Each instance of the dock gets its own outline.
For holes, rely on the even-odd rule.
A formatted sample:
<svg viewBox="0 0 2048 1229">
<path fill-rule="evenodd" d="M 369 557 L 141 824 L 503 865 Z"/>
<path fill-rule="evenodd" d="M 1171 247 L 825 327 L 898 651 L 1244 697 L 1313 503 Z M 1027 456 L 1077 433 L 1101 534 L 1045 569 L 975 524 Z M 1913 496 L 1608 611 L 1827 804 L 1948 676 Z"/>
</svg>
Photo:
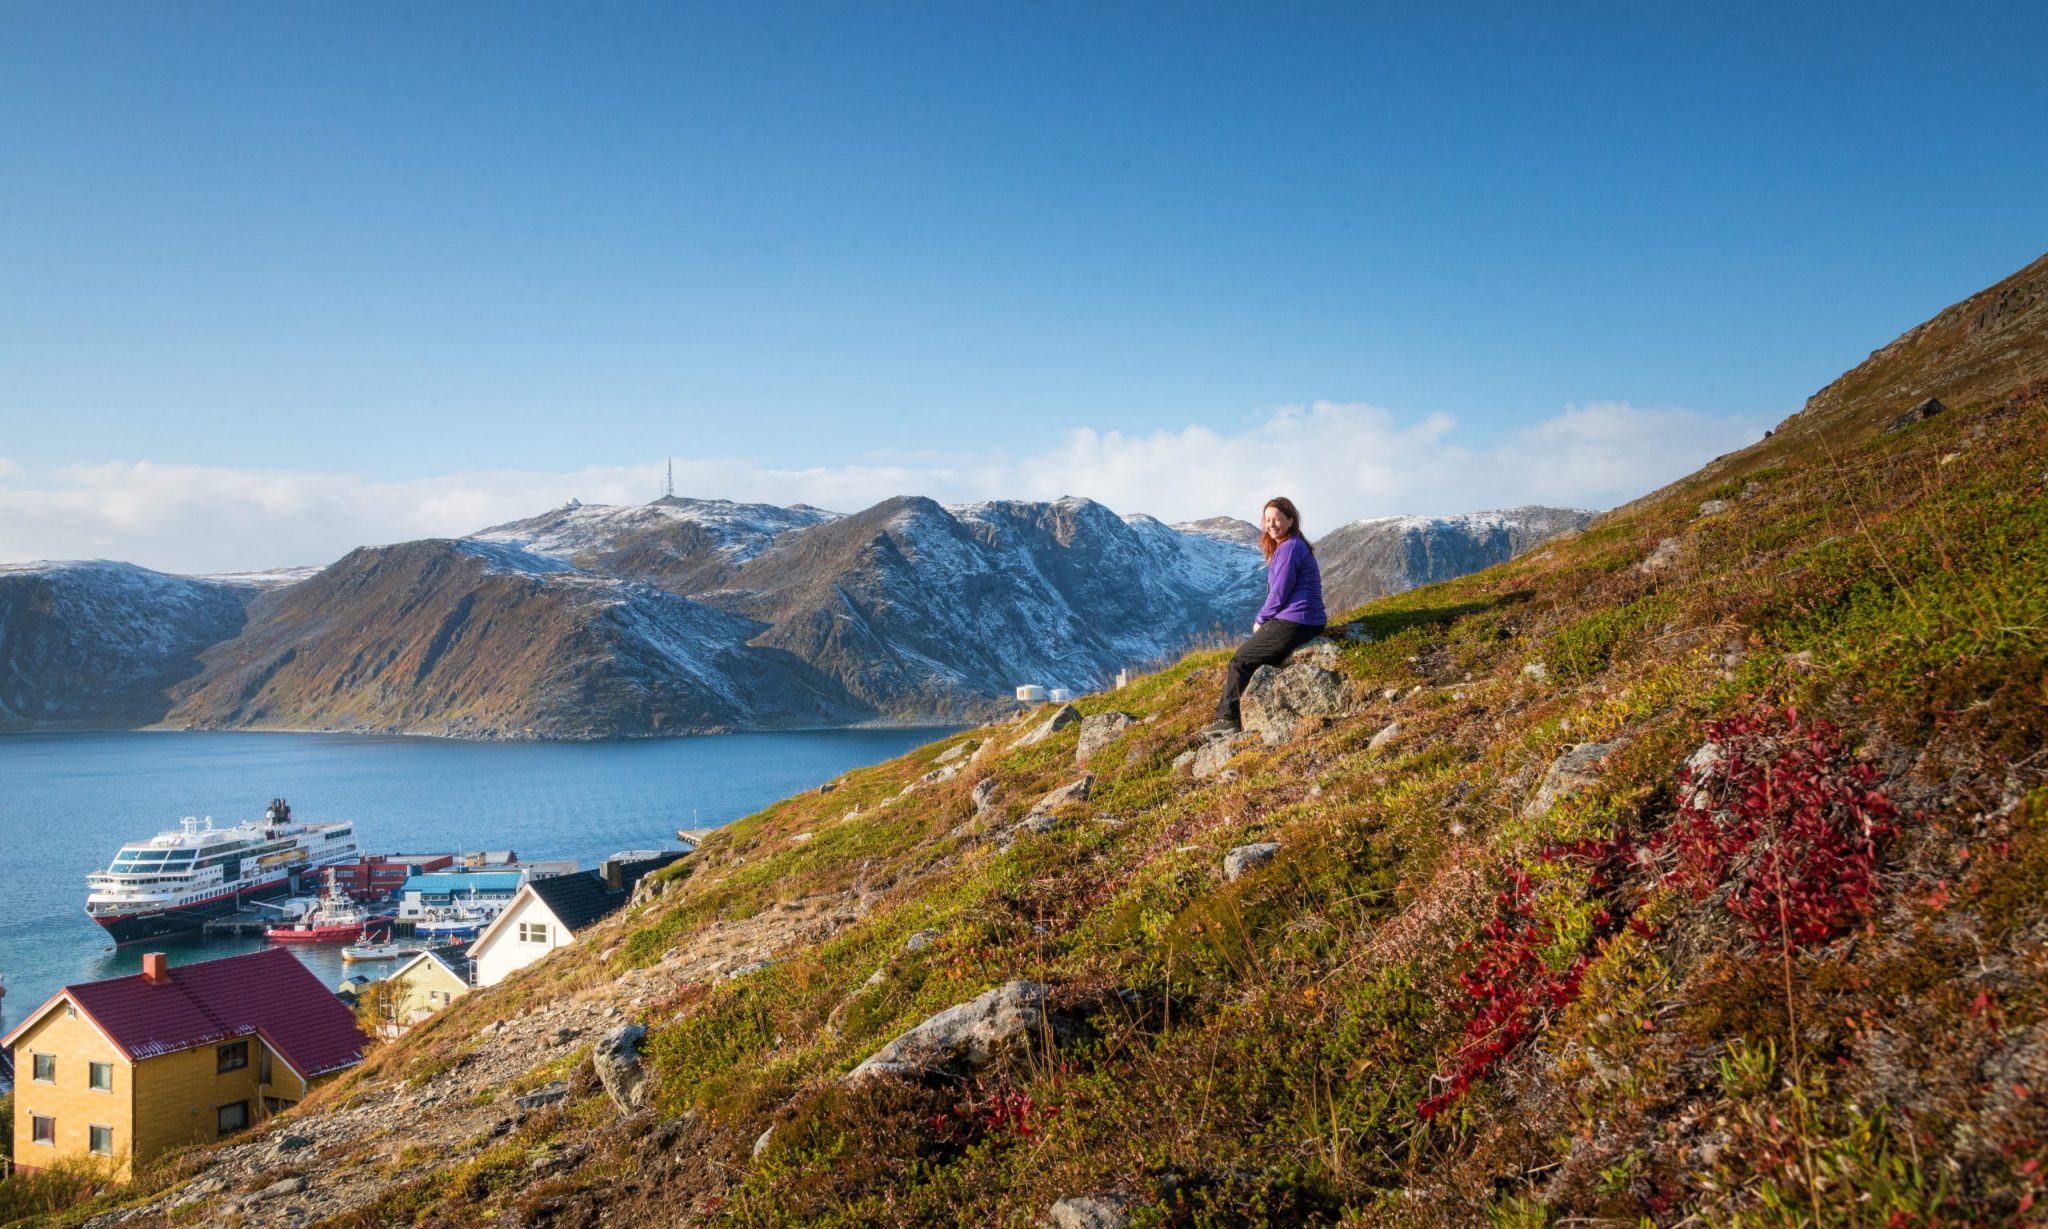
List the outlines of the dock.
<svg viewBox="0 0 2048 1229">
<path fill-rule="evenodd" d="M 274 910 L 244 909 L 234 913 L 208 919 L 202 923 L 202 933 L 207 936 L 262 936 L 270 926 L 277 924 L 280 915 Z"/>
</svg>

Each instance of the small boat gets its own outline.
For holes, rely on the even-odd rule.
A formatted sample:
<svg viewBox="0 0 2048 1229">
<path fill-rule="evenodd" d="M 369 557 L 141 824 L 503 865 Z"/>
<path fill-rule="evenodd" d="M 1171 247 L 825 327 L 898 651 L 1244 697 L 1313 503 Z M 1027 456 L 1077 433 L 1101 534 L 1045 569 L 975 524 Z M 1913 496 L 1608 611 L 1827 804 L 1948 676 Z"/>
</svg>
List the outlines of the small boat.
<svg viewBox="0 0 2048 1229">
<path fill-rule="evenodd" d="M 264 934 L 269 940 L 288 943 L 311 943 L 352 942 L 361 938 L 366 925 L 376 919 L 367 909 L 350 898 L 329 888 L 315 908 L 287 924 L 270 927 Z"/>
<path fill-rule="evenodd" d="M 417 955 L 426 949 L 428 945 L 416 942 L 397 941 L 381 943 L 357 943 L 343 948 L 340 954 L 343 961 L 350 963 L 401 959 Z"/>
</svg>

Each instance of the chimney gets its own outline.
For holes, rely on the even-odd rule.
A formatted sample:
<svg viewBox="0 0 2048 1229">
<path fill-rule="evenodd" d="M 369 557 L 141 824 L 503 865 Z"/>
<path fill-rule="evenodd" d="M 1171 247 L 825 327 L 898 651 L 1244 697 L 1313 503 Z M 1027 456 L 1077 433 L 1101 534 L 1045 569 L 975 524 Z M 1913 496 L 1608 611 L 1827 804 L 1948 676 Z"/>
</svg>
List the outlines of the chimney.
<svg viewBox="0 0 2048 1229">
<path fill-rule="evenodd" d="M 170 980 L 166 953 L 153 952 L 143 955 L 142 974 L 149 984 L 168 984 Z"/>
<path fill-rule="evenodd" d="M 622 866 L 618 859 L 608 859 L 601 862 L 599 868 L 600 876 L 608 888 L 615 891 L 621 890 L 623 885 Z"/>
</svg>

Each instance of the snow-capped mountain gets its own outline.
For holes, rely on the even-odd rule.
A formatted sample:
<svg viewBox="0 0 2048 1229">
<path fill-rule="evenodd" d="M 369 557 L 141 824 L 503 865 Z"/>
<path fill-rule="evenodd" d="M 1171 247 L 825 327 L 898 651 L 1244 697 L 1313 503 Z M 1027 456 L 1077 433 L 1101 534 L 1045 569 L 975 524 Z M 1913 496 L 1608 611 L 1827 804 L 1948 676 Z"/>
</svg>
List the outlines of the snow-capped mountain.
<svg viewBox="0 0 2048 1229">
<path fill-rule="evenodd" d="M 317 573 L 259 573 L 229 578 L 171 577 L 118 563 L 0 567 L 0 725 L 140 725 L 429 732 L 456 736 L 568 738 L 983 716 L 1022 682 L 1094 690 L 1123 668 L 1170 658 L 1195 641 L 1240 639 L 1265 590 L 1253 526 L 1226 516 L 1174 526 L 1077 498 L 946 505 L 903 496 L 854 514 L 672 497 L 636 507 L 570 505 L 463 537 L 360 549 Z M 1332 609 L 1489 565 L 1591 515 L 1567 510 L 1520 509 L 1447 518 L 1391 518 L 1348 525 L 1317 542 Z"/>
<path fill-rule="evenodd" d="M 0 728 L 143 725 L 160 719 L 166 710 L 168 688 L 198 671 L 201 651 L 235 635 L 244 624 L 246 603 L 258 592 L 253 584 L 163 574 L 127 563 L 90 561 L 0 564 Z"/>
<path fill-rule="evenodd" d="M 1582 509 L 1527 506 L 1508 509 L 1439 517 L 1399 516 L 1351 521 L 1314 542 L 1322 573 L 1326 603 L 1333 615 L 1377 598 L 1470 573 L 1507 560 L 1559 534 L 1581 529 L 1598 514 Z"/>
</svg>

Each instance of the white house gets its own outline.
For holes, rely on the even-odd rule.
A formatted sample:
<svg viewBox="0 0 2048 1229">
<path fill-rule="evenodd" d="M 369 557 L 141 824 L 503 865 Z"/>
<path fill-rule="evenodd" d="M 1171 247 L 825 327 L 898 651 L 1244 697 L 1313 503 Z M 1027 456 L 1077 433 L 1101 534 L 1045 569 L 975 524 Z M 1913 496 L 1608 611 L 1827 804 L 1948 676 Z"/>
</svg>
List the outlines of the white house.
<svg viewBox="0 0 2048 1229">
<path fill-rule="evenodd" d="M 641 877 L 684 856 L 685 851 L 668 851 L 649 858 L 626 862 L 607 860 L 598 871 L 556 876 L 528 882 L 468 949 L 476 987 L 495 985 L 513 972 L 574 941 L 576 936 L 624 905 Z"/>
</svg>

